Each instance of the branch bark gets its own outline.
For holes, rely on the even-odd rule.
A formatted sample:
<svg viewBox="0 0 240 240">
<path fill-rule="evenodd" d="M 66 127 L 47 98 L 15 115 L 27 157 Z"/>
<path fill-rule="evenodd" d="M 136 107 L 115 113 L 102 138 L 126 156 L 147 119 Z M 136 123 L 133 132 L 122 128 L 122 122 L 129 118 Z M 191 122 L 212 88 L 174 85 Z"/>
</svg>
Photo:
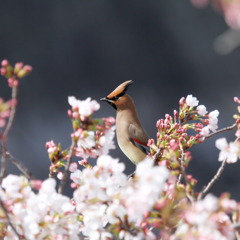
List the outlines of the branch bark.
<svg viewBox="0 0 240 240">
<path fill-rule="evenodd" d="M 76 144 L 74 140 L 72 140 L 72 143 L 69 150 L 69 154 L 65 168 L 65 170 L 62 181 L 61 181 L 59 186 L 58 191 L 60 194 L 63 194 L 64 188 L 66 184 L 67 180 L 69 176 L 69 169 L 72 162 L 73 152 L 74 152 L 74 148 Z"/>
<path fill-rule="evenodd" d="M 200 194 L 199 193 L 198 200 L 199 200 L 203 198 L 204 198 L 205 195 L 209 192 L 210 188 L 213 188 L 211 187 L 215 184 L 222 174 L 222 171 L 223 173 L 225 167 L 227 164 L 227 159 L 225 159 L 222 163 L 214 177 L 212 179 Z"/>
<path fill-rule="evenodd" d="M 7 220 L 7 222 L 12 229 L 13 231 L 16 235 L 19 240 L 20 240 L 22 239 L 20 235 L 17 231 L 12 222 L 11 221 L 10 216 L 9 218 L 8 212 L 5 206 L 4 205 L 4 204 L 0 198 L 0 207 L 1 207 L 3 211 L 6 216 Z"/>
<path fill-rule="evenodd" d="M 13 104 L 11 108 L 10 116 L 6 127 L 2 136 L 2 153 L 1 162 L 0 179 L 0 184 L 5 176 L 7 171 L 7 142 L 8 136 L 13 124 L 15 118 L 16 112 L 16 104 Z M 17 99 L 18 87 L 16 86 L 15 85 L 12 89 L 12 101 L 16 101 L 17 104 Z"/>
</svg>

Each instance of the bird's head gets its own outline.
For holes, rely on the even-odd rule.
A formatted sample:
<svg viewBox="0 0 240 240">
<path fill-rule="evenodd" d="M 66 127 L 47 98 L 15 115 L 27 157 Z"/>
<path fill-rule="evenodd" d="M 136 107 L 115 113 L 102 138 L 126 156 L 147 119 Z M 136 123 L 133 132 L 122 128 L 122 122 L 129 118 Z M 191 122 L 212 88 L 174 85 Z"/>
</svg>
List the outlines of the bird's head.
<svg viewBox="0 0 240 240">
<path fill-rule="evenodd" d="M 126 81 L 121 84 L 106 97 L 100 99 L 101 101 L 105 101 L 107 102 L 117 110 L 123 109 L 127 107 L 128 105 L 132 103 L 132 99 L 126 93 L 126 92 L 128 88 L 133 82 L 132 80 L 127 80 L 129 81 Z"/>
</svg>

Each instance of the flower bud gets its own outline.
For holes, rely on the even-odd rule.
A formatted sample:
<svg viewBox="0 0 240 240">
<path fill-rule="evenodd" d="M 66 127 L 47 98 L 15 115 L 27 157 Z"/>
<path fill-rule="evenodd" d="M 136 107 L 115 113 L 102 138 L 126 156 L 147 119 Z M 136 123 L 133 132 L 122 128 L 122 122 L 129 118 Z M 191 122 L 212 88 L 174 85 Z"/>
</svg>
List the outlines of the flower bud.
<svg viewBox="0 0 240 240">
<path fill-rule="evenodd" d="M 32 67 L 29 65 L 25 65 L 22 69 L 21 68 L 17 74 L 16 73 L 17 77 L 22 78 L 26 76 L 26 75 L 32 71 Z"/>
<path fill-rule="evenodd" d="M 240 103 L 240 99 L 238 97 L 234 97 L 234 101 L 237 103 Z"/>
<path fill-rule="evenodd" d="M 0 68 L 0 73 L 3 77 L 4 76 L 8 73 L 7 72 L 6 68 Z"/>
<path fill-rule="evenodd" d="M 183 97 L 179 100 L 179 104 L 181 108 L 185 103 L 186 102 L 185 97 Z"/>
<path fill-rule="evenodd" d="M 23 68 L 24 64 L 21 62 L 19 62 L 15 64 L 14 69 L 14 74 L 18 74 L 19 71 Z"/>
<path fill-rule="evenodd" d="M 1 63 L 2 67 L 7 67 L 9 64 L 8 60 L 4 59 L 4 61 L 3 59 Z"/>
</svg>

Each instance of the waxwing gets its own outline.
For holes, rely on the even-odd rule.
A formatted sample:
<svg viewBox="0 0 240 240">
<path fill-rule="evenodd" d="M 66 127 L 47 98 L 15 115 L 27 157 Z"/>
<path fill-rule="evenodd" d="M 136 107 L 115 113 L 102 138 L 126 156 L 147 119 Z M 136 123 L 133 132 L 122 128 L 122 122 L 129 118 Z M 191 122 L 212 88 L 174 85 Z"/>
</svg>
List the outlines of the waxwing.
<svg viewBox="0 0 240 240">
<path fill-rule="evenodd" d="M 135 164 L 139 163 L 141 161 L 146 157 L 147 151 L 146 146 L 147 148 L 147 143 L 149 138 L 148 135 L 142 126 L 139 120 L 135 105 L 131 97 L 126 94 L 127 89 L 133 82 L 132 80 L 128 80 L 121 84 L 105 98 L 100 99 L 107 102 L 116 109 L 116 135 L 118 144 L 123 153 Z"/>
</svg>

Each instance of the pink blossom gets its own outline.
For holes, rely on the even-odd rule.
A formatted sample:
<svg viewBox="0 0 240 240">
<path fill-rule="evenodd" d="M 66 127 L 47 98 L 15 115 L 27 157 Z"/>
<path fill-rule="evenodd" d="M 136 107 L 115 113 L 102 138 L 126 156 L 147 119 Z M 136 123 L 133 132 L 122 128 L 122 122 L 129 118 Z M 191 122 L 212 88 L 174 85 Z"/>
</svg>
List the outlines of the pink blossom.
<svg viewBox="0 0 240 240">
<path fill-rule="evenodd" d="M 46 146 L 48 153 L 55 153 L 53 152 L 57 151 L 57 146 L 53 141 L 52 139 L 51 141 L 47 142 L 45 146 Z"/>
</svg>

